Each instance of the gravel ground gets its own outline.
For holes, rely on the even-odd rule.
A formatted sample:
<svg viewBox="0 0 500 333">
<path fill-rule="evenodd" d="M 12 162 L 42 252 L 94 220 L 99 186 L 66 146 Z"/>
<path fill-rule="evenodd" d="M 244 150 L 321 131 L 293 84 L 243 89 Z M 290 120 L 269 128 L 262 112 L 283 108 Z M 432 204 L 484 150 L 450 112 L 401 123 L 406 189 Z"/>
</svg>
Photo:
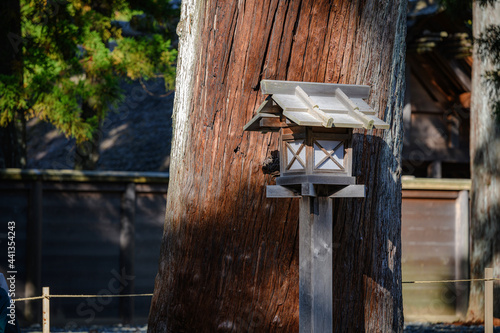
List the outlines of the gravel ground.
<svg viewBox="0 0 500 333">
<path fill-rule="evenodd" d="M 143 333 L 147 332 L 147 326 L 134 326 L 118 325 L 113 326 L 94 326 L 86 327 L 64 328 L 51 328 L 51 333 L 61 333 L 65 332 L 78 333 L 116 333 L 120 332 L 127 333 Z M 21 329 L 21 332 L 32 333 L 42 333 L 42 329 L 40 325 L 34 325 L 29 328 Z"/>
<path fill-rule="evenodd" d="M 407 333 L 448 333 L 457 332 L 484 333 L 484 326 L 460 326 L 444 324 L 434 324 L 423 323 L 419 324 L 411 324 L 405 325 L 404 332 Z M 494 333 L 500 333 L 500 327 L 494 327 Z"/>
</svg>

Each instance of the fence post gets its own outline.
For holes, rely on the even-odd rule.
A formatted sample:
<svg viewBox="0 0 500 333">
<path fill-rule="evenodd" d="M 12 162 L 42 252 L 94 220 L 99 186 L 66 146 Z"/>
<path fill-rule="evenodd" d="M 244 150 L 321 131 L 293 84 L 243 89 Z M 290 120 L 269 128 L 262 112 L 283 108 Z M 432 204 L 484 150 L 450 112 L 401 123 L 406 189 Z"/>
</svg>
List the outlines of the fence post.
<svg viewBox="0 0 500 333">
<path fill-rule="evenodd" d="M 485 286 L 484 290 L 485 294 L 484 296 L 485 304 L 485 333 L 493 333 L 493 281 L 492 280 L 488 281 L 485 281 Z M 493 268 L 485 268 L 485 279 L 493 279 Z"/>
<path fill-rule="evenodd" d="M 43 185 L 42 180 L 38 179 L 33 182 L 30 190 L 28 216 L 26 230 L 26 253 L 30 255 L 25 257 L 26 265 L 26 274 L 25 297 L 39 296 L 41 292 L 41 273 L 42 251 L 42 223 L 43 201 Z M 39 323 L 41 318 L 39 304 L 35 301 L 26 301 L 25 306 L 25 313 L 27 321 L 31 323 Z"/>
<path fill-rule="evenodd" d="M 50 333 L 50 288 L 48 287 L 43 287 L 42 296 L 44 297 L 43 300 L 42 304 L 43 322 L 43 333 Z"/>
<path fill-rule="evenodd" d="M 134 278 L 127 284 L 122 286 L 120 294 L 132 294 L 135 292 L 135 260 L 134 256 L 135 250 L 135 218 L 136 190 L 135 183 L 132 182 L 126 185 L 125 191 L 122 195 L 121 204 L 120 231 L 120 274 L 125 274 L 128 276 L 134 276 Z M 120 299 L 119 313 L 123 323 L 128 324 L 132 323 L 134 315 L 134 298 L 130 297 L 124 297 Z"/>
</svg>

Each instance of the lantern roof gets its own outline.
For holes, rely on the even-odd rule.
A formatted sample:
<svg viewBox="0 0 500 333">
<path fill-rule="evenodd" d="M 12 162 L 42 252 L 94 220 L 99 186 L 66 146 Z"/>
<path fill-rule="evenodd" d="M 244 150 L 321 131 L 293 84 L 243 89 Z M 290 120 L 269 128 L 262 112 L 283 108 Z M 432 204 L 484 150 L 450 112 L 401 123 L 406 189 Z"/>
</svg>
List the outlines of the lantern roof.
<svg viewBox="0 0 500 333">
<path fill-rule="evenodd" d="M 279 130 L 279 128 L 297 125 L 304 126 L 335 128 L 343 128 L 388 129 L 390 125 L 378 118 L 375 111 L 363 100 L 369 96 L 370 86 L 288 81 L 261 80 L 261 92 L 269 96 L 258 108 L 255 117 L 244 126 L 244 130 L 266 132 Z"/>
</svg>

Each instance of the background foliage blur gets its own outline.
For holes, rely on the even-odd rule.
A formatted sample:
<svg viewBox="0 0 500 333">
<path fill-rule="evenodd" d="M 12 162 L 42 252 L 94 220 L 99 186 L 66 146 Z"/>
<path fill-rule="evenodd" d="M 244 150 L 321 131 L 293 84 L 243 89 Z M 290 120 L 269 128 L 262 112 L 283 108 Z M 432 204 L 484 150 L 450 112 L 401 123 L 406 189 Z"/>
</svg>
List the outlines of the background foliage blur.
<svg viewBox="0 0 500 333">
<path fill-rule="evenodd" d="M 175 34 L 175 26 L 179 9 L 169 1 L 145 0 L 2 0 L 2 44 L 0 78 L 0 115 L 2 154 L 4 167 L 23 167 L 26 120 L 37 117 L 52 124 L 67 136 L 76 139 L 77 144 L 94 141 L 100 125 L 107 115 L 124 97 L 124 92 L 120 85 L 120 80 L 146 80 L 159 77 L 163 78 L 166 92 L 174 88 L 176 51 L 171 42 Z M 96 144 L 89 144 L 90 150 Z"/>
</svg>

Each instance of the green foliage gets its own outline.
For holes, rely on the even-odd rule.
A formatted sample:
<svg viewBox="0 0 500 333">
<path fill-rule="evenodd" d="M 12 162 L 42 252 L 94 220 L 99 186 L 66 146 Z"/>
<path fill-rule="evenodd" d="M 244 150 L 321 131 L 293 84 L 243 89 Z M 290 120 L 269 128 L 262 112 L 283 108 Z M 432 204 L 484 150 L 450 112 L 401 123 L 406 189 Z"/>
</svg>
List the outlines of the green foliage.
<svg viewBox="0 0 500 333">
<path fill-rule="evenodd" d="M 14 113 L 21 111 L 28 117 L 38 117 L 52 123 L 68 136 L 76 138 L 78 142 L 89 140 L 109 111 L 124 98 L 119 85 L 121 78 L 125 77 L 131 80 L 144 79 L 161 76 L 165 79 L 166 89 L 172 89 L 174 83 L 176 52 L 170 45 L 171 30 L 167 21 L 178 14 L 170 7 L 169 0 L 100 0 L 20 0 L 22 36 L 12 36 L 12 47 L 22 54 L 22 75 L 0 76 L 0 125 L 4 126 L 14 119 Z M 128 21 L 135 30 L 128 36 L 124 36 L 123 27 Z"/>
</svg>

